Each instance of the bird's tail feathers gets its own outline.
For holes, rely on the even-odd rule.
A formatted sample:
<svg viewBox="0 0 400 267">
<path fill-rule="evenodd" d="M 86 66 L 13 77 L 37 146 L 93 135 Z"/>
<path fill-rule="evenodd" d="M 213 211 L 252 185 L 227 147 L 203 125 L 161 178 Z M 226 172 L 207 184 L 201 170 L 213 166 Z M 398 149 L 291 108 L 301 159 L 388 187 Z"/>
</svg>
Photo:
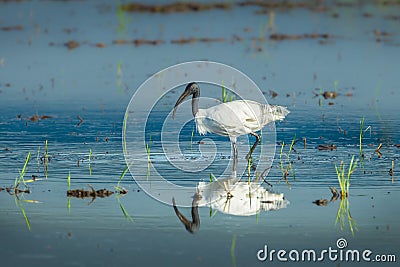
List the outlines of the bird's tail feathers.
<svg viewBox="0 0 400 267">
<path fill-rule="evenodd" d="M 282 106 L 276 105 L 270 105 L 271 111 L 270 111 L 273 117 L 273 119 L 274 121 L 283 120 L 290 112 L 287 108 Z"/>
</svg>

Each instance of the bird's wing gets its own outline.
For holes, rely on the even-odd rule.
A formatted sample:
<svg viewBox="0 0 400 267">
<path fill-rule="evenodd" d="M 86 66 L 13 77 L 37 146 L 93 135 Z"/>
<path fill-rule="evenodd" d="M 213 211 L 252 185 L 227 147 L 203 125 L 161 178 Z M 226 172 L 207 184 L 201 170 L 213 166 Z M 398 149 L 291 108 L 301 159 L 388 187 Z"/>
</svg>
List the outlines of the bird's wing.
<svg viewBox="0 0 400 267">
<path fill-rule="evenodd" d="M 196 115 L 196 122 L 199 133 L 212 132 L 220 135 L 231 136 L 237 136 L 248 133 L 253 132 L 254 125 L 258 125 L 257 120 L 254 116 L 255 112 L 253 112 L 251 106 L 243 101 L 233 101 L 231 102 L 224 103 L 205 109 L 201 109 Z"/>
<path fill-rule="evenodd" d="M 284 118 L 288 114 L 288 110 L 286 108 L 279 106 L 264 104 L 249 100 L 236 100 L 211 107 L 207 109 L 200 109 L 196 115 L 196 122 L 197 128 L 200 134 L 204 134 L 208 132 L 216 133 L 216 134 L 228 136 L 237 136 L 258 131 L 263 128 L 263 126 L 273 121 L 280 120 Z"/>
</svg>

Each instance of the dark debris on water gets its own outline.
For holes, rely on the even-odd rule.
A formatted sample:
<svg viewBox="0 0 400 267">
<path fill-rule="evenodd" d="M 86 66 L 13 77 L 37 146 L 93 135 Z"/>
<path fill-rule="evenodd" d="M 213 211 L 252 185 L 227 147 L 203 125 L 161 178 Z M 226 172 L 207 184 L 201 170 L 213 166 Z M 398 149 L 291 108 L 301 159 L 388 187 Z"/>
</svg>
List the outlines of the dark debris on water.
<svg viewBox="0 0 400 267">
<path fill-rule="evenodd" d="M 88 184 L 89 188 L 89 190 L 83 189 L 79 189 L 67 190 L 67 196 L 69 197 L 82 198 L 82 199 L 86 198 L 90 198 L 94 199 L 98 197 L 103 198 L 108 197 L 114 194 L 118 194 L 123 195 L 127 194 L 129 192 L 125 189 L 122 189 L 114 192 L 106 189 L 105 188 L 103 189 L 95 190 L 92 185 Z"/>
</svg>

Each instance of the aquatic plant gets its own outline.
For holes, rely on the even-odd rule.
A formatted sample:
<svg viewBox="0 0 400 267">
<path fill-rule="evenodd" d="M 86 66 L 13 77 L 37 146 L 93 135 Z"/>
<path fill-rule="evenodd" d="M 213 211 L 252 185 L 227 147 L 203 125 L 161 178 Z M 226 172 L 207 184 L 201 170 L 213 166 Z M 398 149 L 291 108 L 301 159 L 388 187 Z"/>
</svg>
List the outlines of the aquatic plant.
<svg viewBox="0 0 400 267">
<path fill-rule="evenodd" d="M 224 83 L 222 81 L 221 90 L 221 101 L 224 103 L 233 101 L 234 97 L 232 94 L 228 94 L 228 92 L 225 86 L 224 87 Z M 229 95 L 229 99 L 228 97 Z"/>
<path fill-rule="evenodd" d="M 38 146 L 38 150 L 36 160 L 37 160 L 38 170 L 39 172 L 40 170 L 40 146 Z"/>
<path fill-rule="evenodd" d="M 22 182 L 25 187 L 26 187 L 26 182 L 24 178 L 25 173 L 27 169 L 27 166 L 29 162 L 31 157 L 31 153 L 29 152 L 25 160 L 25 162 L 22 169 L 19 173 L 19 177 L 16 177 L 14 184 L 14 190 L 16 190 L 20 184 Z"/>
<path fill-rule="evenodd" d="M 71 180 L 70 172 L 68 173 L 67 182 L 67 188 L 68 192 L 70 190 Z M 70 202 L 70 197 L 67 198 L 67 203 L 68 211 L 70 212 L 71 205 Z"/>
<path fill-rule="evenodd" d="M 360 157 L 362 159 L 364 159 L 364 156 L 362 146 L 363 140 L 365 133 L 369 130 L 371 134 L 371 126 L 368 126 L 365 130 L 364 127 L 364 116 L 363 116 L 360 122 L 360 126 L 359 141 Z"/>
<path fill-rule="evenodd" d="M 128 151 L 127 150 L 126 139 L 126 130 L 128 118 L 129 114 L 128 109 L 125 113 L 123 123 L 123 144 L 124 152 Z"/>
<path fill-rule="evenodd" d="M 192 133 L 191 131 L 190 145 L 190 149 L 192 152 L 192 146 L 194 134 L 195 125 L 193 123 Z"/>
<path fill-rule="evenodd" d="M 350 207 L 348 198 L 342 198 L 340 202 L 340 205 L 337 214 L 336 218 L 335 223 L 340 225 L 340 229 L 343 230 L 345 226 L 346 222 L 346 218 L 347 219 L 351 233 L 354 235 L 354 230 L 358 230 L 358 228 L 356 222 L 353 218 L 350 211 Z"/>
<path fill-rule="evenodd" d="M 23 202 L 34 203 L 39 203 L 38 201 L 32 200 L 26 200 L 24 196 L 24 193 L 30 193 L 29 189 L 27 189 L 27 187 L 26 183 L 35 181 L 35 179 L 33 179 L 25 180 L 24 177 L 27 170 L 27 167 L 31 157 L 31 153 L 29 151 L 26 157 L 25 162 L 21 171 L 19 172 L 19 176 L 16 177 L 14 184 L 13 193 L 15 201 L 16 206 L 20 209 L 29 230 L 30 232 L 31 230 L 31 225 L 28 217 L 23 206 Z M 19 187 L 21 183 L 23 184 L 25 188 L 21 190 Z M 7 189 L 7 191 L 11 191 L 11 189 Z"/>
<path fill-rule="evenodd" d="M 290 187 L 290 183 L 287 177 L 291 174 L 293 178 L 294 181 L 295 179 L 295 174 L 294 170 L 292 166 L 292 162 L 290 158 L 292 150 L 293 152 L 294 150 L 294 145 L 296 141 L 296 134 L 294 134 L 294 136 L 289 147 L 289 148 L 288 152 L 284 152 L 285 142 L 283 141 L 281 146 L 280 153 L 280 169 L 282 173 L 282 179 L 286 180 L 286 185 Z M 287 164 L 286 167 L 283 165 Z"/>
<path fill-rule="evenodd" d="M 382 121 L 381 115 L 380 114 L 378 105 L 379 101 L 379 93 L 381 86 L 381 80 L 379 80 L 378 83 L 377 87 L 375 89 L 375 96 L 376 96 L 374 105 L 375 107 L 376 114 L 379 120 Z"/>
<path fill-rule="evenodd" d="M 117 186 L 115 186 L 115 190 L 117 191 L 121 191 L 121 189 L 124 189 L 120 187 L 120 184 L 123 179 L 123 177 L 124 177 L 126 173 L 129 169 L 128 165 L 126 165 L 119 178 L 119 180 L 117 184 Z"/>
<path fill-rule="evenodd" d="M 148 143 L 146 143 L 146 150 L 148 162 L 149 164 L 151 162 L 150 157 L 150 147 Z"/>
<path fill-rule="evenodd" d="M 148 163 L 149 165 L 151 162 L 151 161 L 150 157 L 151 153 L 150 149 L 152 145 L 152 137 L 150 132 L 149 140 L 148 144 L 146 141 L 145 147 L 147 155 Z"/>
<path fill-rule="evenodd" d="M 221 99 L 223 103 L 226 103 L 227 101 L 227 92 L 225 87 L 223 83 L 222 82 L 221 89 L 222 96 Z"/>
<path fill-rule="evenodd" d="M 394 182 L 394 167 L 395 163 L 394 165 L 394 160 L 392 160 L 391 165 L 391 169 L 389 171 L 389 175 L 391 176 L 392 180 L 392 185 Z"/>
<path fill-rule="evenodd" d="M 93 175 L 92 174 L 91 159 L 93 154 L 92 155 L 92 151 L 90 148 L 89 152 L 88 161 L 89 175 Z"/>
<path fill-rule="evenodd" d="M 120 208 L 126 220 L 133 222 L 133 219 L 126 210 L 124 206 L 120 200 L 120 197 L 126 194 L 127 192 L 127 191 L 123 186 L 122 188 L 120 184 L 123 179 L 125 175 L 129 169 L 128 165 L 125 165 L 125 167 L 120 176 L 117 185 L 115 186 L 116 194 L 116 198 L 118 202 Z"/>
<path fill-rule="evenodd" d="M 45 146 L 44 157 L 43 162 L 44 160 L 44 171 L 46 179 L 47 179 L 48 175 L 48 164 L 49 160 L 48 149 L 48 141 L 46 138 L 45 142 Z"/>
<path fill-rule="evenodd" d="M 134 221 L 133 219 L 127 211 L 124 206 L 120 200 L 120 198 L 121 194 L 117 194 L 116 197 L 117 200 L 119 204 L 119 206 L 123 214 L 127 221 L 133 222 Z"/>
<path fill-rule="evenodd" d="M 235 267 L 236 267 L 236 259 L 235 254 L 236 242 L 237 236 L 235 235 L 237 234 L 233 235 L 232 240 L 230 254 L 231 252 L 231 256 L 232 266 Z"/>
<path fill-rule="evenodd" d="M 345 165 L 343 161 L 341 163 L 339 167 L 335 164 L 335 167 L 340 187 L 341 191 L 340 193 L 342 199 L 348 197 L 348 195 L 350 184 L 350 178 L 352 174 L 355 170 L 357 166 L 358 159 L 354 161 L 354 154 L 351 159 L 349 167 L 347 173 L 347 177 L 345 174 Z"/>
<path fill-rule="evenodd" d="M 31 225 L 28 217 L 23 206 L 21 199 L 16 196 L 18 195 L 15 195 L 15 203 L 17 207 L 19 207 L 22 213 L 24 218 L 29 231 L 31 231 Z"/>
<path fill-rule="evenodd" d="M 122 61 L 119 61 L 117 64 L 117 70 L 116 74 L 117 84 L 117 88 L 120 94 L 121 92 L 122 94 L 122 83 L 123 79 L 122 66 Z"/>
</svg>

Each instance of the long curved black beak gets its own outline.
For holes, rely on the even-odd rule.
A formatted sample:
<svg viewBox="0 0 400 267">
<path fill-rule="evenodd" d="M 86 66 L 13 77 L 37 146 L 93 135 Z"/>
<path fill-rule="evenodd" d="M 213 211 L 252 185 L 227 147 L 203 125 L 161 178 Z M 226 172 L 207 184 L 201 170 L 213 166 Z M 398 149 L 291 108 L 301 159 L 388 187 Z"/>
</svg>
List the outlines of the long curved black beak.
<svg viewBox="0 0 400 267">
<path fill-rule="evenodd" d="M 177 101 L 174 107 L 173 113 L 172 114 L 172 118 L 176 117 L 175 116 L 176 111 L 178 107 L 190 94 L 190 90 L 185 90 L 181 95 Z"/>
</svg>

